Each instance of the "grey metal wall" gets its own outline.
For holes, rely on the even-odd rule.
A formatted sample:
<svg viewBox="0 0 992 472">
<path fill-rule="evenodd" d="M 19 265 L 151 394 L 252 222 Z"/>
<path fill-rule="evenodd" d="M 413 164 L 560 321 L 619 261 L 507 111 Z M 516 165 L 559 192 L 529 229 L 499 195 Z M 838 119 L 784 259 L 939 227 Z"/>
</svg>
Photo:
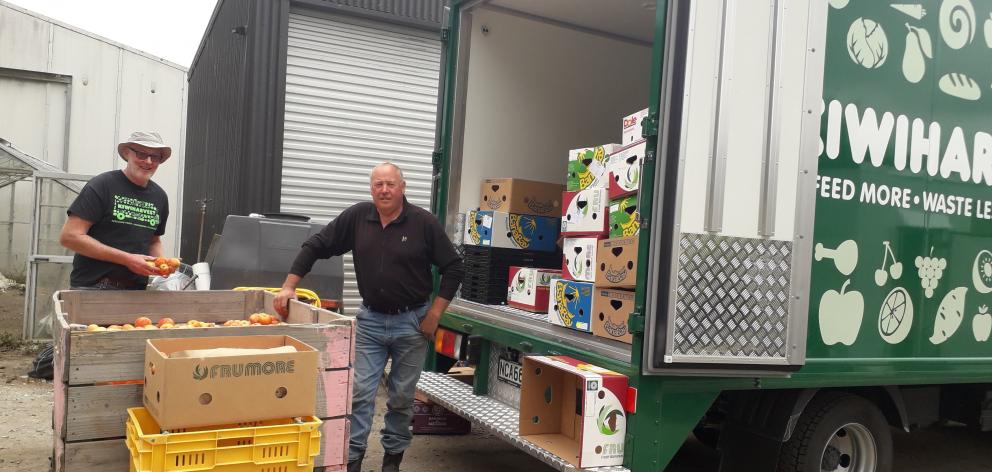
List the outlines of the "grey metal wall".
<svg viewBox="0 0 992 472">
<path fill-rule="evenodd" d="M 189 100 L 184 188 L 181 256 L 187 260 L 195 259 L 200 225 L 198 200 L 209 199 L 203 233 L 203 253 L 214 234 L 221 232 L 226 215 L 279 211 L 282 171 L 283 133 L 289 6 L 300 7 L 332 14 L 370 19 L 386 25 L 395 24 L 431 31 L 440 31 L 444 0 L 219 0 L 189 73 Z"/>
<path fill-rule="evenodd" d="M 203 233 L 203 251 L 204 255 L 213 234 L 221 232 L 226 215 L 278 211 L 281 161 L 286 29 L 288 14 L 288 0 L 265 1 L 235 0 L 219 0 L 189 73 L 189 100 L 184 194 L 181 256 L 188 261 L 196 257 L 200 221 L 198 200 L 209 199 Z"/>
</svg>

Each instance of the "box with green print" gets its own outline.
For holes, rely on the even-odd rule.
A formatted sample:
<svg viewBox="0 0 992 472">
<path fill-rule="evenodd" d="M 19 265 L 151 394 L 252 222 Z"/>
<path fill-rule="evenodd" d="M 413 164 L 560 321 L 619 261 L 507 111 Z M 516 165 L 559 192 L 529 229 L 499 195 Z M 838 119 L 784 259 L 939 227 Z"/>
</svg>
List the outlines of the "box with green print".
<svg viewBox="0 0 992 472">
<path fill-rule="evenodd" d="M 507 296 L 507 304 L 514 307 L 534 312 L 546 313 L 548 308 L 551 281 L 561 277 L 561 271 L 550 269 L 510 266 Z"/>
<path fill-rule="evenodd" d="M 617 466 L 622 464 L 627 420 L 624 406 L 627 400 L 628 380 L 626 376 L 567 356 L 528 356 L 523 359 L 519 415 L 519 431 L 521 437 L 545 449 L 556 452 L 563 460 L 578 468 Z"/>
<path fill-rule="evenodd" d="M 641 139 L 619 149 L 609 157 L 607 166 L 609 171 L 608 184 L 609 198 L 614 200 L 624 196 L 636 194 L 640 188 L 641 172 L 641 166 L 646 148 L 646 140 Z"/>
<path fill-rule="evenodd" d="M 578 331 L 591 332 L 591 321 L 593 292 L 594 288 L 592 283 L 571 280 L 553 279 L 550 286 L 550 299 L 548 305 L 548 321 L 552 324 L 567 327 Z"/>
<path fill-rule="evenodd" d="M 589 188 L 575 192 L 563 192 L 563 214 L 561 222 L 561 234 L 565 236 L 605 235 L 607 231 L 609 202 L 607 188 Z"/>
<path fill-rule="evenodd" d="M 560 224 L 558 218 L 543 217 L 530 215 L 520 215 L 494 211 L 473 210 L 466 213 L 465 231 L 463 238 L 464 244 L 536 251 L 552 252 L 557 250 L 558 231 Z"/>
<path fill-rule="evenodd" d="M 605 145 L 569 150 L 566 184 L 566 191 L 577 191 L 589 188 L 606 187 L 609 170 L 609 163 L 610 155 L 620 150 L 620 145 L 616 144 L 603 144 Z"/>
<path fill-rule="evenodd" d="M 639 224 L 640 216 L 638 209 L 638 198 L 636 194 L 611 201 L 609 209 L 609 237 L 613 238 L 637 235 L 640 228 Z"/>
</svg>

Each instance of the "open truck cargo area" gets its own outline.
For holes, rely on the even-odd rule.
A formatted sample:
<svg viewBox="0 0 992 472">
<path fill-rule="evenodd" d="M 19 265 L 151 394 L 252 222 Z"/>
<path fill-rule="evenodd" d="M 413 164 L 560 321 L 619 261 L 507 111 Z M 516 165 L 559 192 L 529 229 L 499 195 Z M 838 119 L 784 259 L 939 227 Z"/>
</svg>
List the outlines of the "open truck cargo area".
<svg viewBox="0 0 992 472">
<path fill-rule="evenodd" d="M 465 215 L 481 208 L 480 185 L 487 179 L 526 179 L 576 188 L 601 179 L 571 174 L 582 159 L 569 151 L 602 152 L 639 166 L 637 193 L 605 181 L 606 191 L 626 195 L 625 206 L 636 205 L 619 234 L 634 238 L 637 256 L 629 259 L 634 307 L 625 321 L 626 339 L 577 325 L 555 326 L 545 313 L 459 298 L 453 301 L 440 325 L 468 340 L 458 357 L 476 365 L 474 386 L 460 386 L 433 372 L 425 372 L 420 385 L 427 396 L 562 471 L 578 469 L 577 461 L 521 438 L 521 386 L 525 356 L 565 356 L 627 376 L 629 386 L 621 415 L 626 428 L 622 464 L 608 470 L 661 471 L 690 433 L 721 451 L 721 470 L 892 470 L 891 427 L 910 430 L 945 420 L 962 421 L 977 430 L 992 430 L 992 362 L 988 341 L 992 325 L 992 238 L 992 146 L 988 56 L 992 32 L 974 33 L 992 5 L 964 0 L 927 1 L 912 5 L 837 1 L 564 1 L 476 0 L 453 2 L 445 33 L 445 62 L 433 206 L 455 242 L 463 242 Z M 442 373 L 453 359 L 436 354 L 427 367 Z M 564 192 L 559 216 L 567 219 L 573 192 Z M 636 158 L 623 152 L 636 138 L 645 140 Z M 586 287 L 614 288 L 593 277 Z M 638 116 L 633 136 L 624 117 Z M 592 234 L 600 249 L 612 239 Z M 600 315 L 594 301 L 586 316 Z"/>
</svg>

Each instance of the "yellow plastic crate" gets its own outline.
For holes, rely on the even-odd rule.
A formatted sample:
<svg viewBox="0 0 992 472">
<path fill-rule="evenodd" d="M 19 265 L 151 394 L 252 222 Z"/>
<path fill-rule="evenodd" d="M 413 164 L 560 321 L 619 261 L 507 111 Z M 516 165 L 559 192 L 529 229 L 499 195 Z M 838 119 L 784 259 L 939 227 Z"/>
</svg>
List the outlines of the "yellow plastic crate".
<svg viewBox="0 0 992 472">
<path fill-rule="evenodd" d="M 241 472 L 288 472 L 309 471 L 313 469 L 315 457 L 319 454 L 321 420 L 314 417 L 305 417 L 298 423 L 292 419 L 260 421 L 203 428 L 191 428 L 162 434 L 158 424 L 145 408 L 128 408 L 128 418 L 126 426 L 126 443 L 130 453 L 130 472 L 198 471 Z"/>
</svg>

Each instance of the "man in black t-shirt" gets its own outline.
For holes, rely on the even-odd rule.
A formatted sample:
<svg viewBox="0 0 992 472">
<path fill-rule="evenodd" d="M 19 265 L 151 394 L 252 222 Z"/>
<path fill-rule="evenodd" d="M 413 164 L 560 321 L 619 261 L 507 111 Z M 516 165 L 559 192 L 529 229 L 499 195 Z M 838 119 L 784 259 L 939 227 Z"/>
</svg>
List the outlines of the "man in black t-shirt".
<svg viewBox="0 0 992 472">
<path fill-rule="evenodd" d="M 171 156 L 171 148 L 164 144 L 159 134 L 154 132 L 133 132 L 128 140 L 118 145 L 118 155 L 127 162 L 124 169 L 106 172 L 96 176 L 87 183 L 67 211 L 68 218 L 61 232 L 60 244 L 75 252 L 70 280 L 71 289 L 141 290 L 146 287 L 149 276 L 155 274 L 154 269 L 145 262 L 164 255 L 161 240 L 169 213 L 168 198 L 164 190 L 150 179 L 160 165 Z"/>
</svg>

